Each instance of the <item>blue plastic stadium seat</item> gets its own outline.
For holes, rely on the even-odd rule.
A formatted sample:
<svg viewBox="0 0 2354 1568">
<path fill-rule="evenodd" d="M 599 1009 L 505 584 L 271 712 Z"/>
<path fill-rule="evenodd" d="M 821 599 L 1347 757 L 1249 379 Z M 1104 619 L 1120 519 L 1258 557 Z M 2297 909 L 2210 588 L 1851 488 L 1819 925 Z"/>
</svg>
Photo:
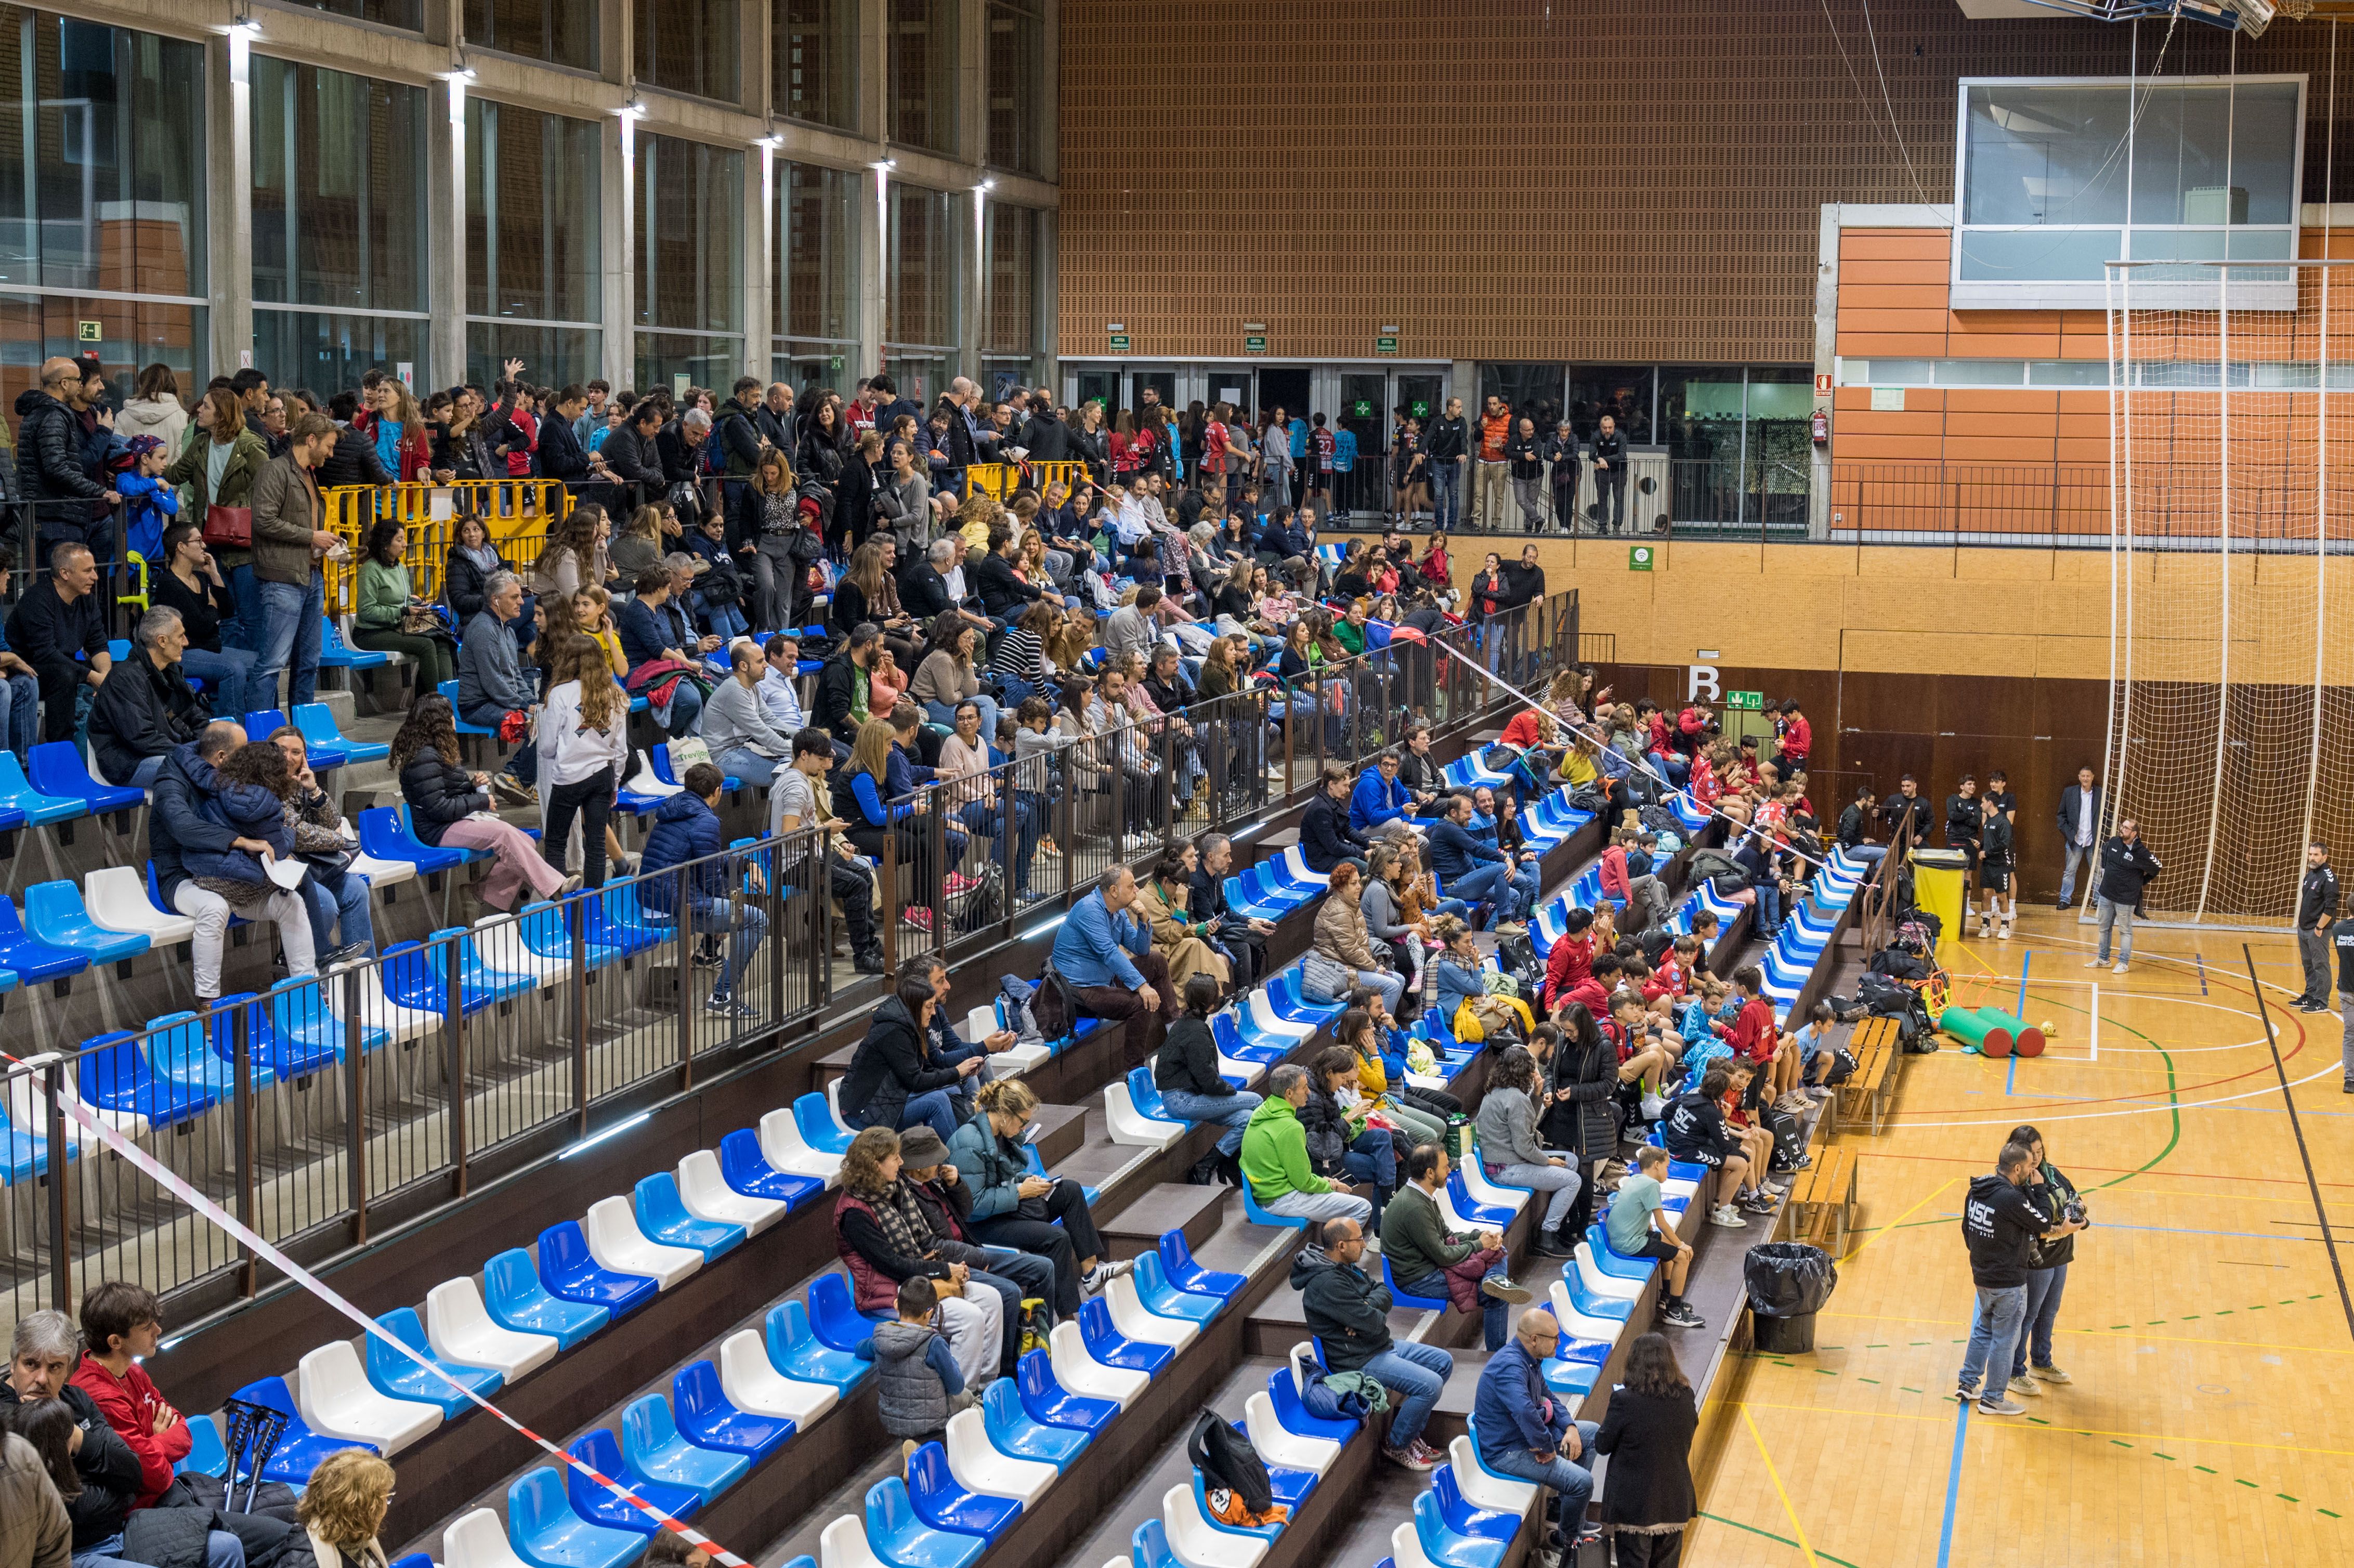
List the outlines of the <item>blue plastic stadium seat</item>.
<svg viewBox="0 0 2354 1568">
<path fill-rule="evenodd" d="M 1500 1510 L 1478 1508 L 1465 1498 L 1451 1465 L 1441 1465 L 1434 1471 L 1432 1489 L 1437 1494 L 1441 1517 L 1450 1530 L 1460 1535 L 1509 1542 L 1517 1535 L 1523 1522 L 1523 1517 Z"/>
<path fill-rule="evenodd" d="M 281 1078 L 298 1077 L 345 1056 L 348 1040 L 344 1022 L 330 1007 L 320 980 L 303 979 L 285 981 L 270 992 L 270 1024 L 281 1055 L 273 1064 Z M 360 1042 L 363 1052 L 381 1049 L 391 1042 L 389 1030 L 365 1022 L 365 1001 Z"/>
<path fill-rule="evenodd" d="M 565 1221 L 542 1232 L 538 1241 L 539 1274 L 543 1286 L 550 1294 L 564 1299 L 601 1307 L 618 1318 L 644 1305 L 657 1296 L 660 1287 L 652 1277 L 607 1271 L 594 1261 L 578 1221 Z"/>
<path fill-rule="evenodd" d="M 80 753 L 70 740 L 35 745 L 27 753 L 30 786 L 44 795 L 69 801 L 80 800 L 87 814 L 101 815 L 133 810 L 147 803 L 147 791 L 139 788 L 116 786 L 93 778 Z"/>
<path fill-rule="evenodd" d="M 874 1372 L 873 1364 L 858 1357 L 853 1350 L 836 1349 L 819 1340 L 812 1331 L 808 1313 L 801 1301 L 787 1300 L 769 1309 L 764 1323 L 764 1347 L 770 1364 L 781 1374 L 799 1382 L 830 1385 L 844 1395 Z"/>
<path fill-rule="evenodd" d="M 336 726 L 332 709 L 327 705 L 315 703 L 296 705 L 293 715 L 294 726 L 301 732 L 314 760 L 322 747 L 342 750 L 346 765 L 385 760 L 389 757 L 389 744 L 355 742 L 344 738 Z"/>
<path fill-rule="evenodd" d="M 552 1467 L 535 1467 L 514 1482 L 508 1489 L 508 1531 L 518 1554 L 539 1568 L 627 1568 L 644 1553 L 645 1537 L 633 1531 L 611 1529 L 584 1520 L 567 1501 L 565 1482 Z"/>
<path fill-rule="evenodd" d="M 1447 1527 L 1440 1510 L 1437 1494 L 1433 1489 L 1416 1493 L 1414 1505 L 1416 1531 L 1426 1555 L 1439 1568 L 1500 1568 L 1509 1542 L 1490 1538 L 1458 1534 Z"/>
<path fill-rule="evenodd" d="M 1046 1351 L 1033 1351 L 1020 1357 L 1016 1382 L 1023 1409 L 1031 1419 L 1042 1425 L 1093 1433 L 1110 1424 L 1121 1408 L 1117 1403 L 1068 1393 L 1055 1381 Z"/>
<path fill-rule="evenodd" d="M 1156 1374 L 1173 1361 L 1175 1351 L 1170 1347 L 1130 1339 L 1119 1333 L 1112 1321 L 1108 1304 L 1099 1297 L 1083 1300 L 1079 1316 L 1080 1335 L 1089 1356 L 1103 1365 Z"/>
<path fill-rule="evenodd" d="M 755 1128 L 741 1128 L 722 1139 L 718 1156 L 723 1181 L 731 1190 L 748 1196 L 773 1199 L 786 1202 L 790 1210 L 824 1192 L 823 1181 L 777 1171 L 765 1160 Z"/>
<path fill-rule="evenodd" d="M 458 699 L 459 683 L 455 679 L 440 682 L 436 690 L 451 704 L 455 732 L 461 737 L 469 736 L 496 739 L 496 732 L 492 729 L 468 723 L 459 707 Z"/>
<path fill-rule="evenodd" d="M 539 958 L 571 962 L 574 958 L 568 922 L 577 901 L 559 905 L 544 901 L 527 905 L 517 921 L 518 934 L 525 950 Z M 586 943 L 585 959 L 591 969 L 612 962 L 623 956 L 620 948 L 603 946 L 592 940 Z"/>
<path fill-rule="evenodd" d="M 454 927 L 434 930 L 426 945 L 427 963 L 440 980 L 444 975 L 443 968 L 454 951 L 458 965 L 463 1011 L 469 1013 L 489 1001 L 504 1001 L 535 989 L 539 979 L 534 974 L 505 971 L 494 969 L 483 959 L 469 927 Z"/>
<path fill-rule="evenodd" d="M 23 985 L 66 980 L 87 970 L 91 961 L 89 953 L 52 945 L 30 935 L 24 927 L 15 902 L 0 895 L 0 967 L 15 972 Z M 10 755 L 0 749 L 0 758 Z"/>
<path fill-rule="evenodd" d="M 1263 1208 L 1256 1199 L 1251 1182 L 1245 1179 L 1239 1189 L 1243 1201 L 1246 1222 L 1254 1225 L 1305 1231 L 1310 1222 L 1307 1219 L 1283 1216 Z"/>
<path fill-rule="evenodd" d="M 1249 1283 L 1242 1274 L 1204 1269 L 1194 1261 L 1182 1231 L 1172 1231 L 1162 1234 L 1158 1245 L 1161 1266 L 1172 1285 L 1183 1291 L 1212 1297 L 1221 1301 L 1228 1301 Z"/>
<path fill-rule="evenodd" d="M 126 960 L 148 950 L 152 940 L 146 934 L 111 931 L 95 925 L 87 911 L 80 888 L 69 880 L 38 883 L 27 887 L 24 894 L 24 918 L 50 946 L 83 954 L 90 963 L 103 964 Z"/>
<path fill-rule="evenodd" d="M 190 1092 L 203 1092 L 223 1102 L 234 1098 L 234 1068 L 211 1048 L 209 1026 L 192 1012 L 179 1012 L 152 1021 L 145 1044 L 150 1066 L 157 1077 L 175 1083 Z M 256 1088 L 264 1081 L 258 1070 L 253 1075 Z M 233 1004 L 233 996 L 217 1000 Z"/>
<path fill-rule="evenodd" d="M 738 1409 L 726 1400 L 716 1366 L 706 1358 L 681 1369 L 673 1379 L 673 1403 L 679 1429 L 686 1439 L 703 1449 L 741 1454 L 756 1462 L 766 1457 L 795 1435 L 795 1424 L 788 1419 L 755 1414 Z"/>
<path fill-rule="evenodd" d="M 272 1375 L 245 1385 L 231 1395 L 231 1400 L 264 1406 L 283 1414 L 286 1424 L 261 1471 L 261 1478 L 298 1487 L 305 1485 L 315 1466 L 332 1453 L 355 1448 L 375 1454 L 374 1446 L 325 1436 L 312 1430 L 303 1421 L 283 1378 Z"/>
<path fill-rule="evenodd" d="M 988 1545 L 981 1536 L 943 1531 L 928 1526 L 916 1514 L 903 1481 L 889 1476 L 868 1489 L 865 1500 L 866 1540 L 877 1557 L 894 1568 L 970 1568 Z"/>
<path fill-rule="evenodd" d="M 90 814 L 88 803 L 79 796 L 60 797 L 37 789 L 27 777 L 14 754 L 0 748 L 0 804 L 22 814 L 23 821 L 39 826 L 80 818 Z M 24 825 L 22 821 L 13 824 L 0 823 L 0 827 Z"/>
<path fill-rule="evenodd" d="M 592 945 L 613 948 L 626 956 L 640 952 L 663 939 L 664 932 L 647 920 L 641 906 L 634 881 L 610 885 L 588 897 L 587 938 Z"/>
<path fill-rule="evenodd" d="M 825 1094 L 813 1092 L 798 1097 L 793 1107 L 794 1119 L 803 1139 L 814 1150 L 837 1155 L 845 1154 L 854 1135 L 835 1120 L 831 1104 Z"/>
<path fill-rule="evenodd" d="M 130 1032 L 118 1032 L 85 1041 L 78 1088 L 87 1103 L 103 1109 L 144 1117 L 152 1128 L 160 1128 L 187 1122 L 216 1104 L 219 1097 L 208 1089 L 156 1076 L 146 1057 L 142 1041 Z"/>
<path fill-rule="evenodd" d="M 1087 1448 L 1087 1438 L 1082 1431 L 1034 1422 L 1024 1409 L 1013 1380 L 1000 1378 L 991 1383 L 982 1393 L 983 1425 L 991 1446 L 1009 1456 L 1055 1465 L 1058 1469 L 1066 1466 Z"/>
<path fill-rule="evenodd" d="M 1225 1310 L 1225 1302 L 1220 1298 L 1184 1291 L 1169 1284 L 1159 1252 L 1148 1250 L 1136 1259 L 1132 1277 L 1139 1298 L 1147 1310 L 1156 1315 L 1205 1327 Z"/>
<path fill-rule="evenodd" d="M 305 736 L 307 758 L 314 773 L 342 767 L 349 760 L 345 748 L 338 742 L 330 742 L 323 746 Z M 249 737 L 257 740 L 265 738 L 278 729 L 288 726 L 288 718 L 281 709 L 251 710 L 244 715 L 244 726 Z"/>
<path fill-rule="evenodd" d="M 1291 1367 L 1287 1365 L 1268 1373 L 1268 1392 L 1279 1425 L 1296 1435 L 1324 1438 L 1344 1444 L 1355 1437 L 1362 1429 L 1359 1424 L 1352 1420 L 1318 1417 L 1307 1410 L 1300 1397 Z"/>
<path fill-rule="evenodd" d="M 376 860 L 413 863 L 420 875 L 441 872 L 467 863 L 468 855 L 461 849 L 444 849 L 423 842 L 410 832 L 404 806 L 377 808 L 361 810 L 357 819 L 362 852 Z"/>
<path fill-rule="evenodd" d="M 623 1412 L 622 1449 L 633 1469 L 652 1478 L 694 1489 L 706 1504 L 746 1474 L 751 1462 L 747 1454 L 697 1446 L 676 1428 L 668 1402 L 658 1393 L 633 1401 Z"/>
<path fill-rule="evenodd" d="M 907 1462 L 907 1489 L 917 1518 L 934 1530 L 979 1538 L 992 1543 L 1022 1515 L 1022 1504 L 1014 1499 L 975 1493 L 960 1485 L 951 1473 L 944 1446 L 937 1440 L 924 1443 Z"/>
<path fill-rule="evenodd" d="M 4 1107 L 0 1107 L 0 1184 L 16 1182 L 47 1175 L 49 1169 L 49 1141 L 39 1130 L 17 1128 L 9 1122 Z M 68 1161 L 79 1157 L 79 1144 L 69 1143 L 66 1146 Z"/>
<path fill-rule="evenodd" d="M 568 1351 L 610 1320 L 607 1308 L 550 1296 L 541 1282 L 530 1255 L 521 1249 L 510 1249 L 492 1257 L 483 1267 L 483 1294 L 487 1312 L 500 1326 L 520 1332 L 549 1335 L 558 1340 L 560 1352 Z"/>
<path fill-rule="evenodd" d="M 871 1337 L 874 1323 L 884 1319 L 867 1318 L 856 1311 L 846 1275 L 831 1271 L 813 1279 L 808 1292 L 807 1313 L 812 1333 L 821 1343 L 835 1351 L 855 1354 L 858 1345 Z"/>
<path fill-rule="evenodd" d="M 199 1473 L 218 1478 L 227 1477 L 228 1458 L 217 1423 L 208 1415 L 196 1415 L 186 1420 L 191 1440 L 190 1452 L 174 1466 L 175 1474 Z"/>
<path fill-rule="evenodd" d="M 1594 1260 L 1600 1272 L 1608 1277 L 1629 1281 L 1648 1281 L 1658 1267 L 1656 1260 L 1631 1257 L 1619 1254 L 1608 1244 L 1606 1225 L 1598 1221 L 1590 1224 L 1585 1235 Z"/>
<path fill-rule="evenodd" d="M 697 1219 L 686 1211 L 673 1172 L 662 1171 L 640 1179 L 634 1189 L 635 1216 L 640 1229 L 652 1240 L 670 1245 L 701 1251 L 707 1264 L 745 1241 L 747 1233 L 740 1224 Z"/>
<path fill-rule="evenodd" d="M 388 663 L 390 656 L 384 652 L 356 649 L 345 642 L 334 618 L 323 616 L 319 663 L 323 667 L 353 669 L 371 669 Z"/>
<path fill-rule="evenodd" d="M 366 1336 L 366 1369 L 369 1383 L 379 1392 L 391 1398 L 437 1405 L 446 1420 L 455 1419 L 473 1409 L 472 1402 L 447 1383 L 384 1343 L 376 1335 Z M 496 1393 L 504 1382 L 503 1374 L 494 1370 L 451 1362 L 433 1354 L 423 1324 L 413 1308 L 403 1307 L 376 1318 L 376 1323 L 401 1342 L 485 1400 Z"/>
<path fill-rule="evenodd" d="M 623 1485 L 647 1503 L 680 1520 L 691 1519 L 704 1508 L 704 1499 L 694 1489 L 649 1478 L 629 1462 L 612 1429 L 599 1427 L 586 1433 L 568 1446 L 567 1451 L 610 1478 Z M 571 1510 L 584 1520 L 606 1528 L 647 1536 L 661 1528 L 646 1512 L 618 1498 L 568 1466 L 565 1473 L 565 1492 Z"/>
</svg>

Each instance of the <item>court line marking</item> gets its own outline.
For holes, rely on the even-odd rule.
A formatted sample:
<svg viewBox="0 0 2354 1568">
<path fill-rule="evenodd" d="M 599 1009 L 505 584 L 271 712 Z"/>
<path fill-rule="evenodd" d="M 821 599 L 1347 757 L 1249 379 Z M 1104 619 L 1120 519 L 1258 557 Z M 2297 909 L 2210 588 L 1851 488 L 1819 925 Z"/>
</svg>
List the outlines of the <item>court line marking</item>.
<svg viewBox="0 0 2354 1568">
<path fill-rule="evenodd" d="M 1754 1418 L 1744 1405 L 1742 1411 L 1743 1418 L 1789 1524 L 1797 1541 L 1798 1548 L 1811 1568 L 1819 1568 L 1818 1557 L 1808 1538 L 1791 1499 Z"/>
<path fill-rule="evenodd" d="M 1975 1402 L 1967 1397 L 1955 1400 L 1957 1407 L 1937 1556 L 1937 1568 L 1949 1568 L 1970 1408 Z"/>
<path fill-rule="evenodd" d="M 1857 1243 L 1839 1259 L 1839 1263 L 1849 1263 L 1856 1257 L 1880 1235 L 1896 1228 L 1928 1203 L 1942 1194 L 1962 1179 L 1955 1176 L 1941 1183 L 1921 1198 L 1888 1226 L 1877 1228 Z"/>
<path fill-rule="evenodd" d="M 2099 1429 L 2072 1425 L 2007 1424 L 1982 1427 L 1985 1431 L 2136 1439 L 2175 1446 L 2209 1446 L 2354 1459 L 2354 1450 L 2296 1445 L 2223 1439 L 2202 1436 L 2156 1434 L 2137 1431 Z M 1709 1404 L 1729 1404 L 1747 1408 L 1786 1411 L 1839 1418 L 1866 1417 L 1932 1424 L 1942 1421 L 1942 1416 L 1837 1404 L 1806 1405 L 1733 1399 L 1729 1395 L 1721 1400 L 1712 1396 Z M 1923 1395 L 1940 1404 L 1950 1395 Z"/>
<path fill-rule="evenodd" d="M 2269 1014 L 2259 990 L 2258 1009 L 2263 1019 L 2274 1065 L 2319 1224 L 2320 1238 L 2326 1248 L 2350 1335 L 2354 1337 L 2354 1293 L 2350 1293 L 2346 1274 L 2336 1245 L 2335 1234 L 2294 1101 Z M 2262 986 L 2255 973 L 2252 947 L 2243 942 L 2243 954 L 2253 985 Z"/>
<path fill-rule="evenodd" d="M 1724 1516 L 1696 1510 L 1695 1518 L 1727 1526 L 1796 1549 L 1800 1543 L 1763 1529 Z M 1835 1564 L 1839 1568 L 1860 1568 L 1857 1564 L 1826 1552 L 1819 1552 L 1816 1554 L 1822 1562 Z"/>
<path fill-rule="evenodd" d="M 2101 998 L 2099 982 L 2095 981 L 2091 986 L 2090 1026 L 2090 1059 L 2096 1062 L 2099 1056 L 2099 1037 L 2101 1019 Z"/>
<path fill-rule="evenodd" d="M 2324 1347 L 2231 1340 L 2213 1340 L 2187 1336 L 2152 1336 L 2138 1332 L 2128 1333 L 2113 1330 L 2078 1330 L 2055 1327 L 2055 1332 L 2112 1341 L 2166 1342 L 2229 1348 L 2252 1348 L 2274 1351 L 2290 1351 L 2354 1357 L 2354 1348 Z M 1867 1313 L 1848 1314 L 1822 1312 L 1819 1317 L 1859 1321 L 1942 1324 L 1946 1320 Z"/>
</svg>

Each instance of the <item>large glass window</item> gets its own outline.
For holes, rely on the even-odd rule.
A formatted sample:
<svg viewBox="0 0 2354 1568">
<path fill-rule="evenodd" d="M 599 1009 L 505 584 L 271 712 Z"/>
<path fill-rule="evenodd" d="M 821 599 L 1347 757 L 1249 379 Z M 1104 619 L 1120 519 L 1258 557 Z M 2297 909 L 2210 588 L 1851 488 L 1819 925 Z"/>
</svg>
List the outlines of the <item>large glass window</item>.
<svg viewBox="0 0 2354 1568">
<path fill-rule="evenodd" d="M 773 324 L 776 378 L 800 384 L 820 379 L 855 350 L 858 280 L 858 202 L 870 176 L 787 161 L 777 167 L 778 236 Z"/>
<path fill-rule="evenodd" d="M 466 105 L 467 274 L 470 375 L 487 383 L 504 357 L 524 358 L 535 381 L 553 385 L 593 376 L 599 360 L 600 260 L 600 125 L 471 97 Z"/>
<path fill-rule="evenodd" d="M 464 0 L 463 33 L 468 43 L 503 52 L 585 70 L 596 69 L 599 0 Z"/>
<path fill-rule="evenodd" d="M 1036 376 L 1036 303 L 1035 273 L 1038 215 L 1034 209 L 992 203 L 986 207 L 983 230 L 981 352 L 991 372 L 1010 371 L 1025 384 Z"/>
<path fill-rule="evenodd" d="M 1810 366 L 1662 367 L 1659 378 L 1659 438 L 1670 457 L 1670 490 L 1664 508 L 1646 497 L 1637 512 L 1646 530 L 1657 513 L 1667 512 L 1677 525 L 1776 524 L 1803 527 L 1807 520 L 1813 388 Z"/>
<path fill-rule="evenodd" d="M 409 362 L 423 375 L 427 298 L 423 216 L 427 196 L 427 94 L 420 89 L 256 55 L 251 60 L 253 287 L 257 364 L 281 385 L 343 386 L 366 367 Z"/>
<path fill-rule="evenodd" d="M 0 397 L 12 409 L 16 397 L 37 386 L 38 364 L 51 356 L 96 356 L 118 401 L 133 397 L 139 371 L 160 362 L 173 370 L 181 399 L 192 403 L 212 372 L 207 363 L 207 312 L 201 303 L 155 299 L 87 298 L 60 292 L 20 293 L 0 288 Z"/>
<path fill-rule="evenodd" d="M 723 101 L 735 101 L 739 96 L 737 64 L 741 48 L 738 0 L 665 0 L 635 6 L 636 28 L 635 67 L 641 83 L 672 91 Z"/>
<path fill-rule="evenodd" d="M 951 154 L 957 150 L 958 0 L 888 0 L 890 21 L 887 66 L 891 110 L 887 130 L 891 141 Z"/>
<path fill-rule="evenodd" d="M 855 0 L 772 0 L 771 37 L 771 101 L 776 113 L 843 129 L 856 129 L 859 107 L 858 11 Z"/>
<path fill-rule="evenodd" d="M 201 45 L 0 5 L 0 285 L 83 288 L 200 301 L 206 292 L 204 50 Z"/>
<path fill-rule="evenodd" d="M 1956 281 L 1975 284 L 2101 283 L 2107 260 L 2285 260 L 2294 252 L 2301 137 L 2303 78 L 2245 78 L 2158 83 L 2041 81 L 1963 83 L 1963 155 L 1959 177 Z"/>
<path fill-rule="evenodd" d="M 411 31 L 421 31 L 423 25 L 423 0 L 285 0 L 290 4 L 324 13 Z"/>
<path fill-rule="evenodd" d="M 1041 173 L 1051 103 L 1045 83 L 1044 9 L 1037 0 L 988 0 L 988 163 L 999 167 L 1033 174 Z"/>
<path fill-rule="evenodd" d="M 906 360 L 906 371 L 925 392 L 917 394 L 896 366 L 891 370 L 904 396 L 921 397 L 936 396 L 961 370 L 957 351 L 962 329 L 959 313 L 958 265 L 965 249 L 960 238 L 970 221 L 969 198 L 894 184 L 888 190 L 885 358 Z"/>
<path fill-rule="evenodd" d="M 1487 397 L 1500 397 L 1515 416 L 1524 414 L 1538 421 L 1539 429 L 1548 429 L 1560 413 L 1564 366 L 1556 363 L 1484 363 L 1479 366 L 1479 396 L 1467 406 L 1467 417 L 1476 421 L 1484 410 Z"/>
<path fill-rule="evenodd" d="M 728 387 L 745 362 L 740 266 L 743 245 L 743 154 L 679 138 L 641 135 L 636 143 L 633 214 L 637 382 L 641 388 L 670 385 L 682 373 L 695 385 Z"/>
</svg>

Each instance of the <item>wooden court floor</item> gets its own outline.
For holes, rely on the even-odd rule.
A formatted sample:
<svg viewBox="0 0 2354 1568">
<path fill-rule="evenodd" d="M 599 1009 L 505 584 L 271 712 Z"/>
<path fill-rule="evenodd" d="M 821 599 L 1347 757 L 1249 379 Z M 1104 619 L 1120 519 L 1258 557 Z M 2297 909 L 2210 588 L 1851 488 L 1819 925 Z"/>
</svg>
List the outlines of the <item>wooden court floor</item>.
<svg viewBox="0 0 2354 1568">
<path fill-rule="evenodd" d="M 1844 1568 L 1993 1568 L 1997 1564 L 2354 1563 L 2354 1329 L 2323 1238 L 2314 1190 L 2335 1219 L 2354 1221 L 2354 1097 L 2341 1094 L 2339 1017 L 2296 1012 L 2296 951 L 2290 937 L 2144 929 L 2127 975 L 2084 969 L 2094 930 L 2044 906 L 2008 942 L 1949 939 L 1940 951 L 1963 1005 L 2002 1005 L 2059 1027 L 2039 1060 L 1994 1061 L 1946 1049 L 1909 1060 L 1888 1130 L 1840 1135 L 1861 1156 L 1859 1221 L 1812 1355 L 1736 1357 L 1718 1378 L 1693 1457 L 1702 1510 L 1684 1561 L 1703 1565 L 1833 1564 Z M 2031 1401 L 2023 1418 L 1964 1414 L 1952 1397 L 1974 1300 L 1958 1227 L 1959 1196 L 2019 1123 L 2040 1127 L 2051 1156 L 2089 1195 L 2094 1227 L 2081 1235 L 2058 1320 L 2053 1358 L 2075 1381 Z M 2243 941 L 2250 946 L 2278 1041 L 2279 1071 L 2253 1005 Z M 2354 1268 L 2354 1226 L 2338 1226 L 2340 1255 Z M 2302 1154 L 2281 1084 L 2284 1069 L 2306 1145 Z"/>
</svg>

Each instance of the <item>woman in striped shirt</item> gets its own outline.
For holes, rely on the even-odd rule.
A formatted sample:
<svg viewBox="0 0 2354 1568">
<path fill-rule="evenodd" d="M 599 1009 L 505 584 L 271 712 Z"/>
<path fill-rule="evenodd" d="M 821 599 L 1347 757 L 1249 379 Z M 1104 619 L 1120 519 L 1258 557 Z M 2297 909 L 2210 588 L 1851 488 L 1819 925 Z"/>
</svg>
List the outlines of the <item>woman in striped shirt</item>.
<svg viewBox="0 0 2354 1568">
<path fill-rule="evenodd" d="M 1045 656 L 1045 645 L 1059 630 L 1063 618 L 1061 610 L 1047 601 L 1034 603 L 1003 632 L 991 667 L 1003 689 L 1002 706 L 1016 709 L 1023 699 L 1044 688 L 1057 673 L 1055 665 Z"/>
</svg>

